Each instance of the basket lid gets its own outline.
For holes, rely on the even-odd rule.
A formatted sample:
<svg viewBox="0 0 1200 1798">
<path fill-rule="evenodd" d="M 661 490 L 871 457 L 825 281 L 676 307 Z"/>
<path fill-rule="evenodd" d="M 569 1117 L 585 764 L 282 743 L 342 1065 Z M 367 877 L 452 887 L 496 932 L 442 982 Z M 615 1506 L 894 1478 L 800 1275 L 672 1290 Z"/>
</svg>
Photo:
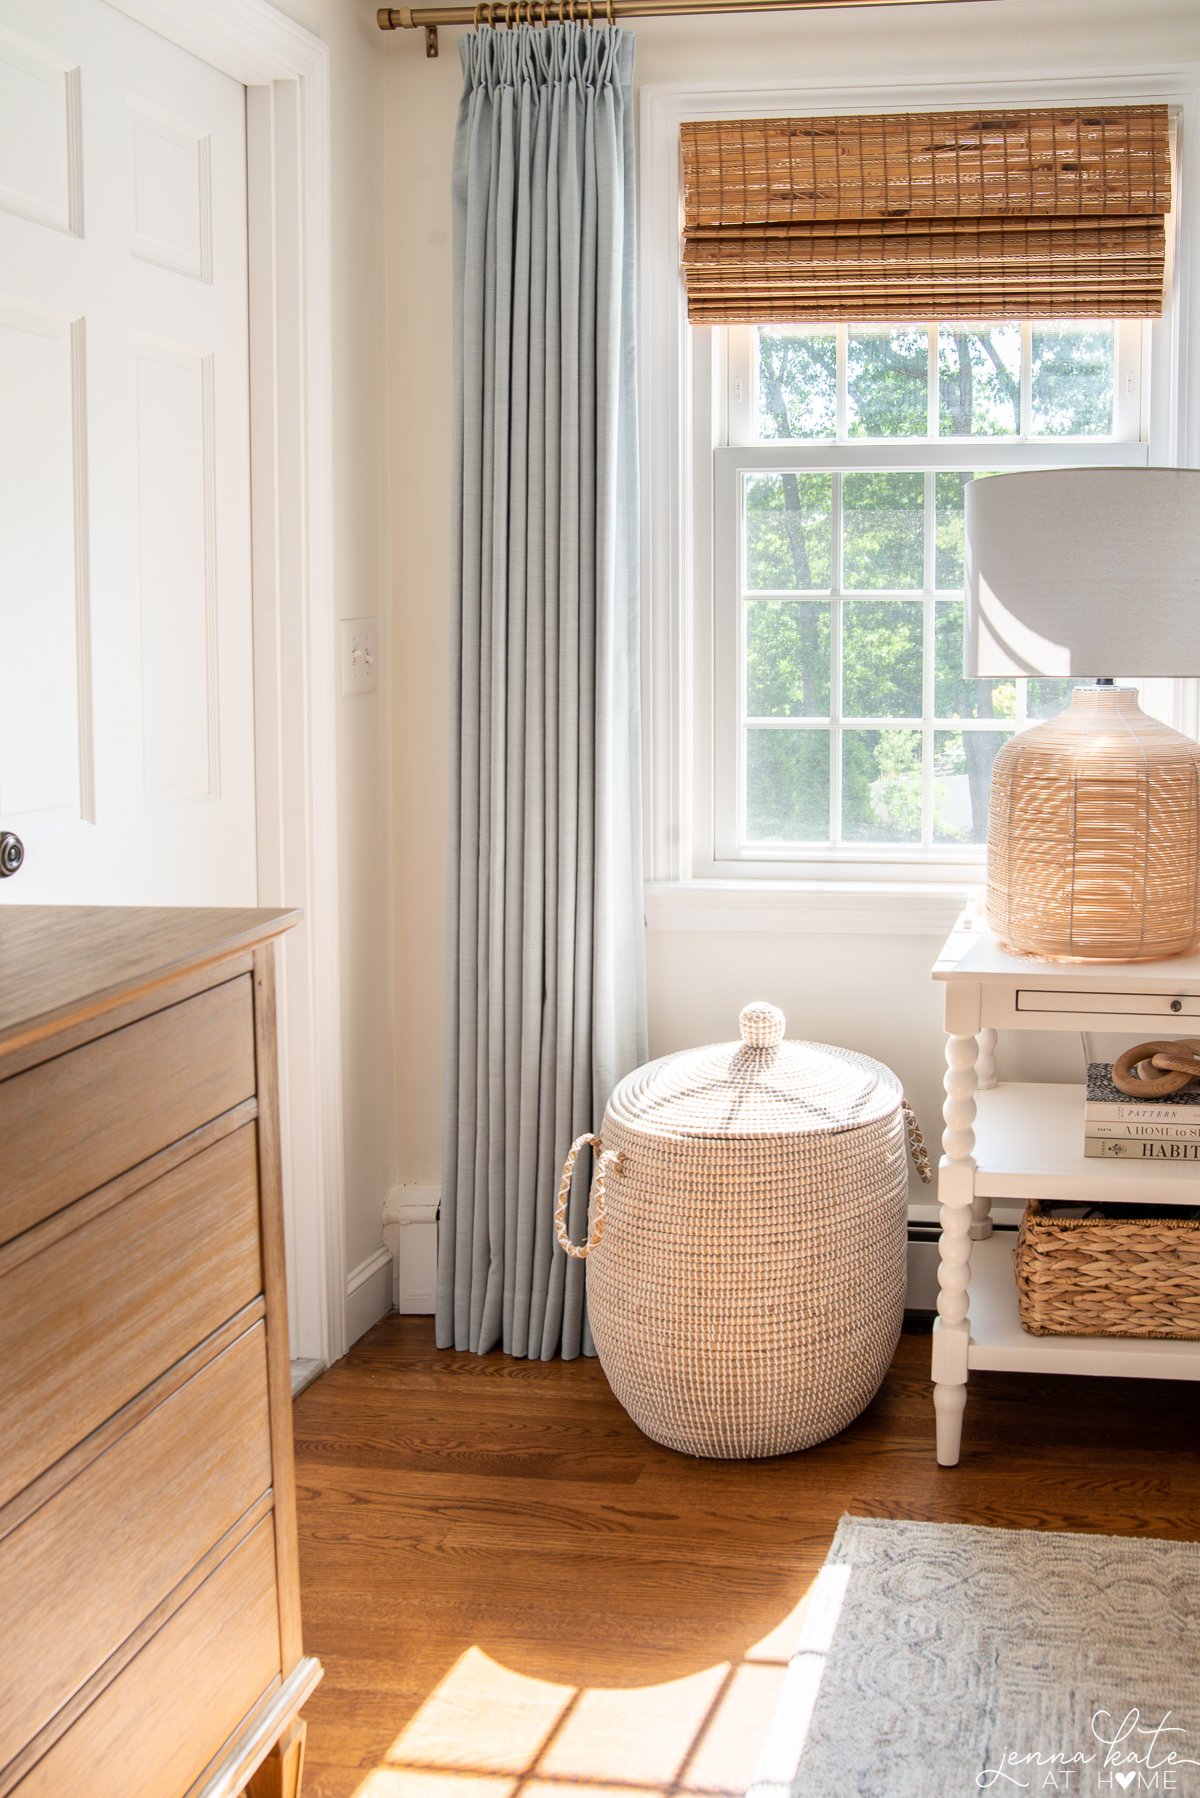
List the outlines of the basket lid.
<svg viewBox="0 0 1200 1798">
<path fill-rule="evenodd" d="M 624 1126 L 656 1135 L 729 1138 L 836 1132 L 880 1120 L 895 1112 L 902 1099 L 901 1085 L 891 1069 L 869 1057 L 833 1045 L 784 1039 L 785 1015 L 774 1005 L 760 1001 L 745 1006 L 739 1018 L 742 1039 L 674 1054 L 642 1066 L 621 1080 L 608 1103 L 611 1116 Z"/>
</svg>

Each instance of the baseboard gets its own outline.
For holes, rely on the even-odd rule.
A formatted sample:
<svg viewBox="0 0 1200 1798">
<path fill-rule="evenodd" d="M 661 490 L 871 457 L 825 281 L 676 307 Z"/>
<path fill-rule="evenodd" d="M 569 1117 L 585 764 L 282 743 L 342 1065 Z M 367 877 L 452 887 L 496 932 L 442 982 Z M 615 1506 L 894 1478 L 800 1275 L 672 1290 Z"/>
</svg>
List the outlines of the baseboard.
<svg viewBox="0 0 1200 1798">
<path fill-rule="evenodd" d="M 393 1292 L 392 1255 L 387 1246 L 382 1246 L 348 1274 L 346 1288 L 346 1339 L 348 1348 L 377 1321 L 392 1309 Z"/>
<path fill-rule="evenodd" d="M 429 1315 L 435 1311 L 437 1242 L 437 1215 L 441 1189 L 434 1186 L 401 1185 L 392 1188 L 385 1202 L 383 1225 L 384 1240 L 391 1253 L 394 1278 L 392 1300 L 395 1310 L 403 1315 Z"/>
</svg>

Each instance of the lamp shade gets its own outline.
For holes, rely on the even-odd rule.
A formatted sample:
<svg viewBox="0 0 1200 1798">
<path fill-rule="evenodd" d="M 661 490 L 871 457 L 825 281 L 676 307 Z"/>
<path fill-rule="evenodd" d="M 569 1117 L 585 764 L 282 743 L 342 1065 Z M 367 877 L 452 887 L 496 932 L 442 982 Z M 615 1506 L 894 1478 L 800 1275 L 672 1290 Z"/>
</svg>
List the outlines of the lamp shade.
<svg viewBox="0 0 1200 1798">
<path fill-rule="evenodd" d="M 1175 676 L 1200 674 L 1200 469 L 1087 468 L 1003 474 L 969 482 L 965 494 L 965 584 L 964 671 L 967 676 Z"/>
</svg>

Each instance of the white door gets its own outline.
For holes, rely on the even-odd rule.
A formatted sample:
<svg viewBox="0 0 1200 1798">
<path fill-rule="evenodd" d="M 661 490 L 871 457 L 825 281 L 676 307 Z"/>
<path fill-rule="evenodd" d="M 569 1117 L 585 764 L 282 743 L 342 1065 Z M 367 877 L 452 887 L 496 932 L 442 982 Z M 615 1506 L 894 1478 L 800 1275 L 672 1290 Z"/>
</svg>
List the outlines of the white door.
<svg viewBox="0 0 1200 1798">
<path fill-rule="evenodd" d="M 257 899 L 250 557 L 245 88 L 98 0 L 0 0 L 0 828 L 21 838 L 26 856 L 19 874 L 0 881 L 0 898 L 14 902 L 252 904 Z"/>
</svg>

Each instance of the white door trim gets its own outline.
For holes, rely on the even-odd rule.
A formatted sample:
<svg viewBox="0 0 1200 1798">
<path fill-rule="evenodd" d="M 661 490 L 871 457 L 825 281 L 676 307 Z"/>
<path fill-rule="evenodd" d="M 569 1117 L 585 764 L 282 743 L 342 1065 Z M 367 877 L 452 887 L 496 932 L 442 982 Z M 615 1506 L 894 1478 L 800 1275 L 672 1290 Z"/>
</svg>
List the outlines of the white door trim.
<svg viewBox="0 0 1200 1798">
<path fill-rule="evenodd" d="M 263 0 L 109 0 L 110 4 L 247 87 L 247 117 L 252 505 L 259 903 L 303 906 L 305 922 L 284 941 L 280 993 L 280 1072 L 293 1355 L 331 1363 L 347 1345 L 336 790 L 336 627 L 332 554 L 332 386 L 330 176 L 330 63 L 328 47 Z"/>
</svg>

